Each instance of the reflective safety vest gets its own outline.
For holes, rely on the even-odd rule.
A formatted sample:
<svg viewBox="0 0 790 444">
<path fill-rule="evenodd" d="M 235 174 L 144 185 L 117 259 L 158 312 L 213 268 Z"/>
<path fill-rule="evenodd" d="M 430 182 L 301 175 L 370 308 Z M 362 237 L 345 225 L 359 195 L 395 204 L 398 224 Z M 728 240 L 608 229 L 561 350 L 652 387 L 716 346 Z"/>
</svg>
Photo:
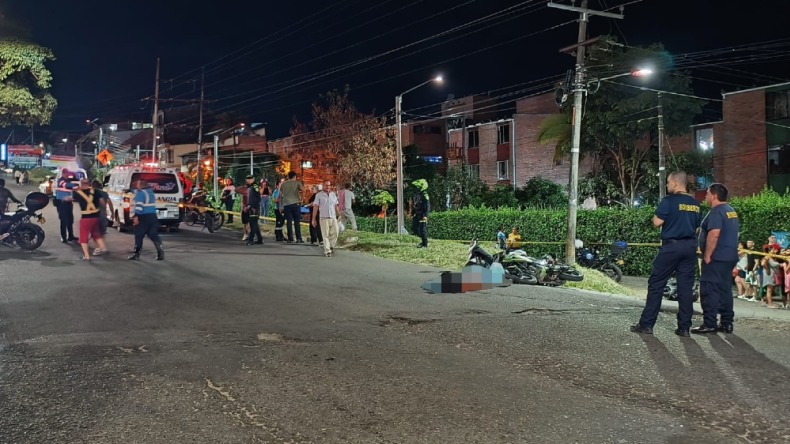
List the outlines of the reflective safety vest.
<svg viewBox="0 0 790 444">
<path fill-rule="evenodd" d="M 100 212 L 100 208 L 99 210 L 94 203 L 94 191 L 91 187 L 87 195 L 82 189 L 76 189 L 75 192 L 81 196 L 85 200 L 86 204 L 86 208 L 81 210 L 81 215 L 95 214 Z"/>
<path fill-rule="evenodd" d="M 156 197 L 152 188 L 146 188 L 135 190 L 134 202 L 135 204 L 135 214 L 156 214 Z"/>
</svg>

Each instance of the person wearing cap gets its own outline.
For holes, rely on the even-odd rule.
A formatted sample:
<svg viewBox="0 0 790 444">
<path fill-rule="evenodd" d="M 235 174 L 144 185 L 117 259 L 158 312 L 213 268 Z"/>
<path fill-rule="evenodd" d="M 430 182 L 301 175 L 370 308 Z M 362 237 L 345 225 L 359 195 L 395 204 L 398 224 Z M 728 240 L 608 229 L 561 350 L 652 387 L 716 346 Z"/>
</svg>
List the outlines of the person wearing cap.
<svg viewBox="0 0 790 444">
<path fill-rule="evenodd" d="M 61 242 L 65 243 L 77 240 L 73 233 L 73 225 L 74 221 L 73 210 L 73 205 L 71 197 L 74 186 L 72 182 L 73 178 L 72 174 L 68 169 L 63 168 L 60 177 L 57 181 L 55 195 L 54 204 L 57 209 L 58 216 L 60 221 L 60 226 Z"/>
<path fill-rule="evenodd" d="M 257 183 L 256 185 L 254 175 L 246 175 L 247 189 L 247 204 L 243 211 L 248 212 L 249 216 L 250 233 L 245 245 L 250 246 L 254 244 L 263 244 L 263 240 L 259 225 L 260 197 L 260 193 Z"/>
<path fill-rule="evenodd" d="M 430 203 L 429 196 L 427 191 L 428 187 L 428 182 L 424 179 L 419 179 L 412 182 L 412 185 L 416 187 L 418 191 L 413 198 L 412 214 L 413 212 L 412 225 L 413 233 L 417 236 L 421 238 L 421 242 L 417 248 L 428 248 L 428 242 L 427 223 L 430 210 Z"/>
<path fill-rule="evenodd" d="M 154 244 L 157 251 L 156 260 L 164 260 L 164 253 L 158 231 L 159 231 L 160 224 L 156 212 L 156 197 L 151 185 L 144 180 L 140 179 L 133 183 L 134 201 L 135 214 L 133 218 L 133 223 L 135 230 L 135 244 L 133 253 L 127 258 L 130 260 L 139 260 L 143 241 L 146 235 L 149 237 Z"/>
</svg>

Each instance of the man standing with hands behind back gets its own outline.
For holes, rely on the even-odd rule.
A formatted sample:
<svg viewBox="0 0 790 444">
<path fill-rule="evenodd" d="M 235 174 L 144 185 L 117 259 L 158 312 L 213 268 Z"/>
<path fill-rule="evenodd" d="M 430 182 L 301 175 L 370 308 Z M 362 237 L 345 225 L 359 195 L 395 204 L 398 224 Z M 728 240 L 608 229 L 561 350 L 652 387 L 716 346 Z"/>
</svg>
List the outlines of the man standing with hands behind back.
<svg viewBox="0 0 790 444">
<path fill-rule="evenodd" d="M 734 317 L 731 272 L 738 260 L 738 245 L 739 221 L 737 213 L 727 202 L 728 190 L 723 184 L 715 183 L 709 186 L 706 196 L 706 202 L 712 208 L 703 221 L 699 238 L 699 247 L 703 254 L 700 282 L 700 289 L 704 321 L 702 326 L 693 328 L 691 332 L 697 334 L 713 333 L 720 331 L 732 334 Z M 717 326 L 717 317 L 720 313 L 721 323 Z"/>
<path fill-rule="evenodd" d="M 697 246 L 696 235 L 700 222 L 700 207 L 698 202 L 686 192 L 687 176 L 685 172 L 675 171 L 667 179 L 667 194 L 656 209 L 653 219 L 653 226 L 661 228 L 661 246 L 657 255 L 653 262 L 653 269 L 648 282 L 647 300 L 638 324 L 631 326 L 630 331 L 641 334 L 652 334 L 660 310 L 665 285 L 672 274 L 676 273 L 678 289 L 678 309 L 676 334 L 682 337 L 689 337 L 693 312 L 693 284 L 697 258 L 696 253 Z"/>
</svg>

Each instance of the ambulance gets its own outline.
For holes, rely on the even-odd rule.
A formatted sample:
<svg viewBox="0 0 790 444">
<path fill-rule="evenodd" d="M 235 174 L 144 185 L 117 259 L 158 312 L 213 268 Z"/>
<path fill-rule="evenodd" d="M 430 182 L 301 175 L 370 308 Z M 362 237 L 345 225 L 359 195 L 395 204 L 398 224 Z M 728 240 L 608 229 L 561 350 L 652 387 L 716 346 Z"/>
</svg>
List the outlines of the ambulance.
<svg viewBox="0 0 790 444">
<path fill-rule="evenodd" d="M 151 185 L 156 197 L 156 211 L 160 224 L 169 229 L 178 229 L 183 216 L 182 211 L 179 206 L 184 197 L 184 190 L 177 174 L 181 170 L 175 167 L 159 166 L 152 164 L 130 164 L 117 166 L 111 169 L 104 179 L 104 190 L 109 196 L 114 208 L 114 214 L 110 212 L 108 207 L 108 218 L 114 219 L 119 231 L 127 230 L 131 231 L 133 226 L 134 208 L 132 184 L 141 179 Z"/>
</svg>

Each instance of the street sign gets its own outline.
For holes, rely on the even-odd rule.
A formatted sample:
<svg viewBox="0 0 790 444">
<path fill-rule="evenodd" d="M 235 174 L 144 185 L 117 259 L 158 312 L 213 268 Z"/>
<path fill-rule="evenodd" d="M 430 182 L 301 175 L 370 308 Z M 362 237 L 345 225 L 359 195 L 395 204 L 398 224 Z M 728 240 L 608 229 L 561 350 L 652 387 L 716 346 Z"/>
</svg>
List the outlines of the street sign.
<svg viewBox="0 0 790 444">
<path fill-rule="evenodd" d="M 96 157 L 102 165 L 106 165 L 111 161 L 112 161 L 113 157 L 112 154 L 107 150 L 105 149 L 98 153 Z"/>
</svg>

